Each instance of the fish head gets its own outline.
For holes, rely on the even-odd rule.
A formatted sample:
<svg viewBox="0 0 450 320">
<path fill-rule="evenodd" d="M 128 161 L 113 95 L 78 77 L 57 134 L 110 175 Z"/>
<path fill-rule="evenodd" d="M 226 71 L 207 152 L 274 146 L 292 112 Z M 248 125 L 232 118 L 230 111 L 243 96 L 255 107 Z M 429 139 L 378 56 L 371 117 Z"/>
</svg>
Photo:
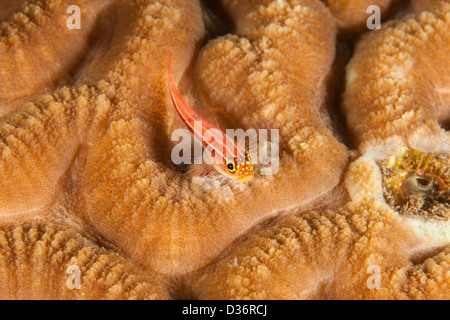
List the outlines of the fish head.
<svg viewBox="0 0 450 320">
<path fill-rule="evenodd" d="M 227 157 L 229 158 L 224 159 L 224 168 L 222 171 L 229 177 L 241 182 L 247 182 L 253 179 L 254 175 L 254 169 L 250 155 L 246 151 L 245 154 L 241 156 Z"/>
</svg>

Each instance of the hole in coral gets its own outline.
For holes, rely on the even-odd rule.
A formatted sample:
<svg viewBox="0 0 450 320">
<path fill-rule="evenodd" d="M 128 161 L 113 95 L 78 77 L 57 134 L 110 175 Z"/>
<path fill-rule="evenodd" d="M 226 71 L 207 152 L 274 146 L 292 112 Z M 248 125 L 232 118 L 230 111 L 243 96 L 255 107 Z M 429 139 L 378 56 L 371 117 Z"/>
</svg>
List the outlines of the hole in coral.
<svg viewBox="0 0 450 320">
<path fill-rule="evenodd" d="M 425 178 L 419 177 L 418 178 L 417 176 L 416 181 L 419 187 L 424 188 L 429 188 L 429 187 L 431 184 L 431 180 Z"/>
<path fill-rule="evenodd" d="M 448 120 L 440 124 L 442 128 L 443 127 L 446 131 L 450 131 L 450 120 Z"/>
<path fill-rule="evenodd" d="M 203 14 L 203 18 L 206 30 L 208 34 L 208 38 L 214 38 L 230 33 L 235 29 L 235 25 L 233 20 L 227 13 L 225 9 L 218 1 L 212 0 L 201 0 L 200 3 L 202 8 Z"/>
<path fill-rule="evenodd" d="M 428 193 L 433 188 L 434 184 L 432 179 L 418 174 L 414 173 L 405 181 L 404 185 L 406 189 L 405 191 L 408 193 Z"/>
<path fill-rule="evenodd" d="M 171 284 L 168 289 L 169 294 L 172 299 L 177 300 L 200 300 L 199 296 L 194 292 L 193 288 L 189 286 L 186 282 L 180 279 L 175 279 Z"/>
</svg>

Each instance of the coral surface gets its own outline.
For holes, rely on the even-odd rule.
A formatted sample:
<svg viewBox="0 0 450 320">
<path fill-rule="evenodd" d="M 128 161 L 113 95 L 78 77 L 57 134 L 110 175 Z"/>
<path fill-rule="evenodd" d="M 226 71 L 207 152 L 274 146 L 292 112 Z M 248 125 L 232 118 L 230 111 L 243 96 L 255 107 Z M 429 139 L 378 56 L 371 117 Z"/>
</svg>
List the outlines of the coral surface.
<svg viewBox="0 0 450 320">
<path fill-rule="evenodd" d="M 0 299 L 450 299 L 449 152 L 449 86 L 450 2 L 428 1 L 210 0 L 49 0 L 9 1 L 0 4 Z M 244 183 L 214 175 L 187 175 L 171 161 L 172 133 L 183 126 L 171 101 L 168 84 L 168 58 L 170 54 L 173 77 L 185 101 L 215 115 L 222 128 L 279 130 L 279 170 L 273 175 L 263 175 Z M 383 23 L 381 29 L 367 30 L 368 6 L 378 5 Z M 72 23 L 79 17 L 80 29 Z"/>
</svg>

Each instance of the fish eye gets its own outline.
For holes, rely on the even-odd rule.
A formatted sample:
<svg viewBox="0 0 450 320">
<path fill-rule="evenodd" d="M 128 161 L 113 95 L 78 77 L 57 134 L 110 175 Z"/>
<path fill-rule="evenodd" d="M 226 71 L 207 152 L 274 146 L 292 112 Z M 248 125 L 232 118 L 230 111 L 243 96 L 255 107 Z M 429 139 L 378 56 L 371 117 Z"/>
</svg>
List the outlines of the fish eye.
<svg viewBox="0 0 450 320">
<path fill-rule="evenodd" d="M 235 162 L 234 160 L 227 160 L 227 165 L 226 163 L 227 168 L 230 173 L 234 173 L 236 171 L 236 167 Z"/>
</svg>

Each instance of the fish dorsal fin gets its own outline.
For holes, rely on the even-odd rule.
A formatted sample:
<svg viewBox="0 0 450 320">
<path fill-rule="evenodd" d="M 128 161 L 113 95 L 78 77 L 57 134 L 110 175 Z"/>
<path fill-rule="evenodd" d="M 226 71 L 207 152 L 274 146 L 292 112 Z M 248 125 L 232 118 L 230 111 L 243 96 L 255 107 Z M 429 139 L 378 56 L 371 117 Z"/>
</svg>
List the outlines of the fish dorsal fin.
<svg viewBox="0 0 450 320">
<path fill-rule="evenodd" d="M 169 78 L 174 84 L 174 88 L 177 92 L 179 96 L 188 107 L 201 119 L 206 122 L 212 127 L 220 130 L 220 127 L 214 114 L 208 106 L 202 97 L 198 92 L 195 87 L 195 83 L 193 74 L 192 66 L 189 66 L 185 71 L 183 75 L 181 80 L 178 85 L 175 84 L 171 73 L 172 55 L 173 54 L 169 53 L 168 62 L 168 66 Z"/>
<path fill-rule="evenodd" d="M 216 116 L 205 100 L 204 97 L 195 86 L 196 81 L 194 80 L 195 78 L 191 73 L 187 73 L 184 75 L 188 78 L 192 79 L 192 81 L 185 81 L 185 83 L 194 84 L 194 88 L 188 88 L 191 90 L 188 90 L 190 96 L 195 103 L 192 104 L 192 108 L 199 116 L 207 121 L 213 127 L 217 129 L 222 130 L 218 123 Z"/>
</svg>

